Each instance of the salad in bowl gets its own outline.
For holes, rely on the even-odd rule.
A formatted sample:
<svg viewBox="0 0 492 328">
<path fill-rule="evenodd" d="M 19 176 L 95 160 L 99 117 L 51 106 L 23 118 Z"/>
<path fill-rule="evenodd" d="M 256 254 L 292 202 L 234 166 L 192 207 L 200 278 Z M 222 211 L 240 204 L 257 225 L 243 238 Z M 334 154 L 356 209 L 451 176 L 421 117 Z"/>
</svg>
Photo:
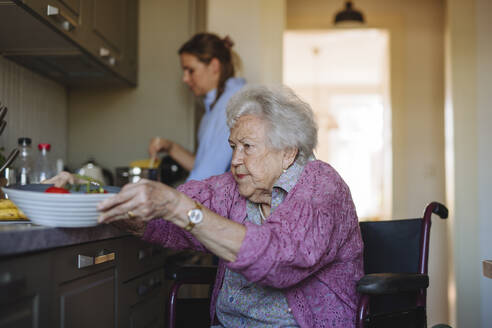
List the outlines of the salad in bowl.
<svg viewBox="0 0 492 328">
<path fill-rule="evenodd" d="M 31 221 L 36 224 L 54 227 L 88 227 L 98 225 L 97 221 L 99 214 L 97 210 L 97 205 L 105 199 L 119 192 L 120 188 L 112 186 L 104 186 L 91 178 L 87 178 L 85 183 L 66 184 L 64 187 L 57 187 L 51 184 L 39 184 L 17 185 L 1 188 L 7 196 L 18 208 L 22 210 Z M 77 183 L 82 179 L 78 176 Z"/>
</svg>

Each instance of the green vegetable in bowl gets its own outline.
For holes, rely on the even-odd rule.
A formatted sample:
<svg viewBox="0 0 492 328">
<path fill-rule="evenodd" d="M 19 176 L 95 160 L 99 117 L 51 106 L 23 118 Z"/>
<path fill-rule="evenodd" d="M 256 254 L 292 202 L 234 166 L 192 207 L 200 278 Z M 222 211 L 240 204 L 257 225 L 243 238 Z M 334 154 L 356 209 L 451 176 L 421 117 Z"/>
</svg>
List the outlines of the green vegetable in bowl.
<svg viewBox="0 0 492 328">
<path fill-rule="evenodd" d="M 72 190 L 76 192 L 80 192 L 82 188 L 85 188 L 85 193 L 107 193 L 107 191 L 102 187 L 103 183 L 100 181 L 96 179 L 94 179 L 90 177 L 77 174 L 73 175 L 79 180 L 83 180 L 88 181 L 84 184 L 68 184 L 64 187 L 69 191 Z"/>
</svg>

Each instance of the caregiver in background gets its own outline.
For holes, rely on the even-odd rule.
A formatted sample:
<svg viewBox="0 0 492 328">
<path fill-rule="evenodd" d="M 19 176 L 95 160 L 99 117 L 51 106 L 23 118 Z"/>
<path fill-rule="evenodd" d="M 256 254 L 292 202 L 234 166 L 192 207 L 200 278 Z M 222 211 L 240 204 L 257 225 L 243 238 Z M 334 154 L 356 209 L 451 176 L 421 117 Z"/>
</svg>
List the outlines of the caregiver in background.
<svg viewBox="0 0 492 328">
<path fill-rule="evenodd" d="M 230 98 L 246 84 L 244 79 L 234 77 L 235 72 L 232 48 L 233 42 L 226 36 L 223 40 L 213 33 L 201 33 L 195 35 L 178 50 L 183 71 L 183 82 L 187 84 L 194 95 L 203 99 L 205 109 L 205 113 L 200 123 L 198 133 L 198 147 L 195 155 L 177 143 L 163 137 L 154 137 L 149 144 L 149 154 L 154 160 L 159 152 L 165 152 L 183 167 L 191 173 L 186 180 L 202 180 L 211 176 L 222 174 L 229 169 L 232 155 L 231 149 L 227 141 L 229 136 L 229 129 L 226 123 L 226 106 Z"/>
</svg>

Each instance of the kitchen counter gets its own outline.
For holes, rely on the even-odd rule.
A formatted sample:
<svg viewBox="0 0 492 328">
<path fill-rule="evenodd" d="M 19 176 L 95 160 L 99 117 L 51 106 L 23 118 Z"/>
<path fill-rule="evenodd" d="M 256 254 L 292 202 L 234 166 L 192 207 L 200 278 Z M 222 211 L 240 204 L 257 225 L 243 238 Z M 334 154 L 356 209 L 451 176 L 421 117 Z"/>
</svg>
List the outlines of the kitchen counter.
<svg viewBox="0 0 492 328">
<path fill-rule="evenodd" d="M 120 237 L 125 236 L 130 234 L 111 225 L 103 225 L 87 228 L 55 228 L 35 225 L 30 223 L 2 223 L 0 226 L 0 256 L 8 256 L 66 246 Z"/>
<path fill-rule="evenodd" d="M 112 225 L 103 225 L 87 228 L 53 228 L 18 222 L 9 224 L 0 223 L 0 327 L 32 328 L 37 327 L 87 327 L 96 328 L 119 327 L 164 327 L 165 317 L 165 306 L 170 284 L 165 278 L 165 274 L 168 251 L 156 245 L 152 245 Z"/>
</svg>

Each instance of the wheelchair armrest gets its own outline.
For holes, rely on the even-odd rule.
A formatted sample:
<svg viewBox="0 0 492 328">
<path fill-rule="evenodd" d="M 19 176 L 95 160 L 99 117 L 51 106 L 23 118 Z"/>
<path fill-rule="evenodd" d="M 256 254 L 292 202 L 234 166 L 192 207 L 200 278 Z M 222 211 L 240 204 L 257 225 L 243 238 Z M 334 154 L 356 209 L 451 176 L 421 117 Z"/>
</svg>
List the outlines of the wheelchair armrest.
<svg viewBox="0 0 492 328">
<path fill-rule="evenodd" d="M 193 265 L 183 265 L 181 266 L 171 266 L 165 269 L 165 273 L 166 279 L 175 281 L 180 283 L 187 284 L 210 284 L 214 283 L 217 269 L 217 266 Z"/>
<path fill-rule="evenodd" d="M 357 284 L 357 292 L 364 294 L 380 295 L 387 294 L 395 294 L 405 292 L 417 291 L 420 289 L 429 287 L 429 280 L 428 275 L 424 275 L 416 273 L 376 273 L 366 275 L 359 280 Z"/>
</svg>

